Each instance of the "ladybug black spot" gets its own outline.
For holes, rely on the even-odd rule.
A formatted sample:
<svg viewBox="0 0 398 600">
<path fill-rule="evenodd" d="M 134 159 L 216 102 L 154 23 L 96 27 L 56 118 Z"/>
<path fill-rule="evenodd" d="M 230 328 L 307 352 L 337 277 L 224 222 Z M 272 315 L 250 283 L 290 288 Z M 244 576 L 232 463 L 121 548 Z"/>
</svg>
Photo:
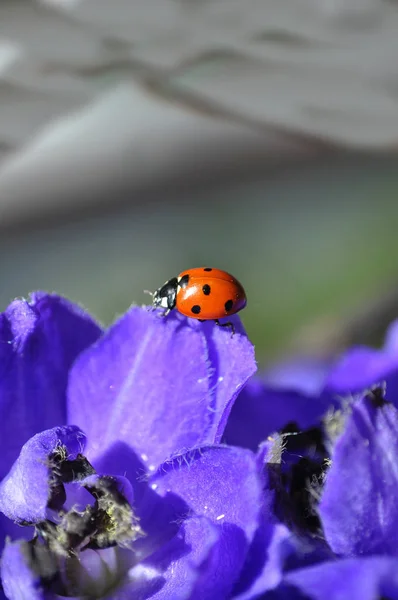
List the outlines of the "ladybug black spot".
<svg viewBox="0 0 398 600">
<path fill-rule="evenodd" d="M 233 307 L 233 301 L 234 300 L 230 299 L 226 302 L 225 303 L 225 310 L 227 313 L 230 312 Z"/>
<path fill-rule="evenodd" d="M 199 315 L 201 311 L 201 307 L 198 305 L 194 305 L 193 307 L 192 305 L 191 311 L 192 313 L 197 315 L 198 313 Z"/>
<path fill-rule="evenodd" d="M 205 270 L 203 271 L 210 272 L 214 269 L 207 267 L 203 269 Z"/>
<path fill-rule="evenodd" d="M 211 291 L 211 289 L 210 285 L 206 284 L 205 283 L 202 287 L 203 294 L 207 296 L 210 295 Z"/>
<path fill-rule="evenodd" d="M 178 284 L 182 289 L 186 288 L 189 282 L 189 274 L 186 274 L 179 280 Z"/>
</svg>

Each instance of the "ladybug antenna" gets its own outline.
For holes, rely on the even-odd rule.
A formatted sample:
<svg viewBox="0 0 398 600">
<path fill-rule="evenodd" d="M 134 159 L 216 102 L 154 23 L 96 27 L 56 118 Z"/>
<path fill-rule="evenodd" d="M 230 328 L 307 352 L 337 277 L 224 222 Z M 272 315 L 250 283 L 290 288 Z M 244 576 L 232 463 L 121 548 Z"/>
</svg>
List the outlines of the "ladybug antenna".
<svg viewBox="0 0 398 600">
<path fill-rule="evenodd" d="M 143 290 L 144 293 L 149 295 L 152 296 L 154 295 L 154 293 L 148 290 Z"/>
</svg>

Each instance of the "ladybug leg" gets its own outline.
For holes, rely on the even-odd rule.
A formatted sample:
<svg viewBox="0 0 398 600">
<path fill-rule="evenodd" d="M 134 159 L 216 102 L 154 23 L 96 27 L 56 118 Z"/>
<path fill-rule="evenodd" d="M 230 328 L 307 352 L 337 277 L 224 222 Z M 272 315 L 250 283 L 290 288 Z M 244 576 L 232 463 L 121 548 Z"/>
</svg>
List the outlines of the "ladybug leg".
<svg viewBox="0 0 398 600">
<path fill-rule="evenodd" d="M 163 318 L 167 316 L 171 311 L 171 309 L 164 309 L 164 311 L 159 313 L 158 316 L 159 318 Z M 153 310 L 152 311 L 156 310 L 157 307 L 156 306 L 153 306 L 149 307 L 149 310 Z"/>
<path fill-rule="evenodd" d="M 235 328 L 232 322 L 222 323 L 219 322 L 219 319 L 215 319 L 215 324 L 221 327 L 226 327 L 230 328 L 232 333 L 231 335 L 232 337 L 235 333 Z"/>
</svg>

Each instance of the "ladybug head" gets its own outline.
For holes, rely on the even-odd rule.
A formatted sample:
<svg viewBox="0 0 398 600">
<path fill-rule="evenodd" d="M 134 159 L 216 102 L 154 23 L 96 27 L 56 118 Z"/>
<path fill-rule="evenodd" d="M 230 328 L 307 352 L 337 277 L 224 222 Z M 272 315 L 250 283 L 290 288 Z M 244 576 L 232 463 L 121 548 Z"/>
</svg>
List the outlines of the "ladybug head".
<svg viewBox="0 0 398 600">
<path fill-rule="evenodd" d="M 157 307 L 161 307 L 170 311 L 175 308 L 176 304 L 176 298 L 178 282 L 176 276 L 168 281 L 161 287 L 154 292 L 152 300 L 153 306 Z"/>
</svg>

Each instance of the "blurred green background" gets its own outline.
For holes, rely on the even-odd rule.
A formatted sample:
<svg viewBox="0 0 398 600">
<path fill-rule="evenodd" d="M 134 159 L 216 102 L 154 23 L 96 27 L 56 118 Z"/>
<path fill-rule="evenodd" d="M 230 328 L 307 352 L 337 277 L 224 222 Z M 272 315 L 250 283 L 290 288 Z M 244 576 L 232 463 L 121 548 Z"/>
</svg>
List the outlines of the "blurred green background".
<svg viewBox="0 0 398 600">
<path fill-rule="evenodd" d="M 335 332 L 370 303 L 388 293 L 398 280 L 398 172 L 396 160 L 366 156 L 348 156 L 342 159 L 324 159 L 278 168 L 236 183 L 223 182 L 176 190 L 158 190 L 157 197 L 141 204 L 112 204 L 95 215 L 75 213 L 55 222 L 36 222 L 28 226 L 2 230 L 0 241 L 0 304 L 2 309 L 16 296 L 27 296 L 31 290 L 42 289 L 63 294 L 83 305 L 103 323 L 110 323 L 131 305 L 149 303 L 143 289 L 154 290 L 168 278 L 189 267 L 209 265 L 231 271 L 243 284 L 248 294 L 248 307 L 240 314 L 250 337 L 256 345 L 260 365 L 289 351 L 321 351 L 328 348 Z M 385 324 L 382 317 L 371 332 L 371 341 L 377 341 Z"/>
</svg>

